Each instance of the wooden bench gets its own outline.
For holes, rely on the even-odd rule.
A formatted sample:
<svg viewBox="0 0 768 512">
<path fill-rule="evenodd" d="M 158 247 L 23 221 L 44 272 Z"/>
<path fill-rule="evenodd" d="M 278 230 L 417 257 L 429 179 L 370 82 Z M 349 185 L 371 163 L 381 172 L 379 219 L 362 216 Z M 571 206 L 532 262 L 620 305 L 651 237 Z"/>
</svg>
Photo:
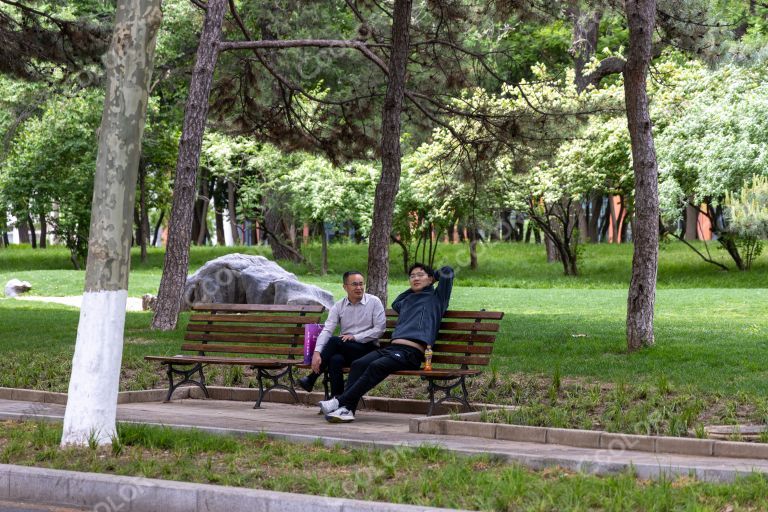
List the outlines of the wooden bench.
<svg viewBox="0 0 768 512">
<path fill-rule="evenodd" d="M 429 404 L 427 415 L 432 415 L 435 407 L 447 401 L 456 401 L 471 410 L 465 378 L 479 374 L 489 363 L 500 322 L 504 316 L 504 312 L 482 311 L 449 311 L 443 316 L 437 340 L 433 348 L 432 371 L 412 370 L 395 372 L 393 375 L 417 376 L 427 381 Z M 387 318 L 387 330 L 379 341 L 382 348 L 388 345 L 391 338 L 392 330 L 396 324 L 398 313 L 389 308 L 386 312 Z M 329 380 L 327 372 L 323 380 L 326 398 L 330 398 Z M 436 400 L 434 395 L 438 392 L 442 392 L 443 396 Z M 454 393 L 458 387 L 462 394 Z"/>
<path fill-rule="evenodd" d="M 199 303 L 193 306 L 181 349 L 187 353 L 173 356 L 145 356 L 146 360 L 159 362 L 166 367 L 170 386 L 165 401 L 170 401 L 175 389 L 185 384 L 192 384 L 201 388 L 205 396 L 209 397 L 205 382 L 204 368 L 210 365 L 234 365 L 247 366 L 256 370 L 259 387 L 259 397 L 254 408 L 259 408 L 266 392 L 276 388 L 287 389 L 298 403 L 294 386 L 293 367 L 309 368 L 303 362 L 304 325 L 311 323 L 319 323 L 321 315 L 325 308 L 321 306 L 297 305 L 207 304 Z M 288 380 L 287 386 L 279 381 L 285 376 Z M 271 380 L 270 385 L 265 389 L 264 380 Z M 176 376 L 181 378 L 174 382 Z"/>
</svg>

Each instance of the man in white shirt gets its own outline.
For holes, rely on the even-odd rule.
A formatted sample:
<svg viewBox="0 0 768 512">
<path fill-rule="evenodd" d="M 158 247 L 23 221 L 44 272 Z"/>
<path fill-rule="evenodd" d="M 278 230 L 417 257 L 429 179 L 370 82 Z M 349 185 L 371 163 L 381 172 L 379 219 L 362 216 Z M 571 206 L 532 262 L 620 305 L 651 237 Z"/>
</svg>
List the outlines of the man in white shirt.
<svg viewBox="0 0 768 512">
<path fill-rule="evenodd" d="M 386 317 L 384 308 L 379 298 L 364 292 L 364 276 L 358 271 L 348 271 L 343 274 L 343 287 L 348 296 L 333 304 L 322 330 L 318 337 L 312 360 L 312 373 L 298 380 L 301 387 L 308 392 L 312 390 L 316 381 L 324 371 L 328 370 L 332 396 L 337 396 L 344 392 L 344 383 L 343 368 L 350 366 L 352 362 L 378 348 L 378 340 L 386 328 Z M 340 326 L 340 336 L 332 336 L 337 326 Z"/>
</svg>

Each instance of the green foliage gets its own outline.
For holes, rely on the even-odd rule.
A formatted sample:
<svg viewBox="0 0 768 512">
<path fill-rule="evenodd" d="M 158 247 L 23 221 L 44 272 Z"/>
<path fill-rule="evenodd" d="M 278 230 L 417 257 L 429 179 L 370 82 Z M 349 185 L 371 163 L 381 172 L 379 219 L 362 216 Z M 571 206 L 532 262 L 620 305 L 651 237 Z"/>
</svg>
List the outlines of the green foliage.
<svg viewBox="0 0 768 512">
<path fill-rule="evenodd" d="M 749 184 L 742 187 L 739 193 L 726 191 L 725 204 L 728 208 L 731 229 L 743 236 L 751 236 L 763 238 L 768 237 L 768 177 L 755 175 Z"/>
<path fill-rule="evenodd" d="M 95 133 L 100 121 L 103 98 L 101 93 L 86 90 L 70 97 L 58 97 L 47 103 L 40 117 L 28 120 L 18 133 L 11 152 L 3 164 L 0 179 L 0 193 L 3 201 L 17 218 L 25 218 L 28 214 L 36 219 L 43 215 L 53 227 L 55 234 L 62 239 L 70 251 L 73 261 L 82 261 L 87 251 L 87 241 L 90 222 L 90 212 L 97 145 Z"/>
</svg>

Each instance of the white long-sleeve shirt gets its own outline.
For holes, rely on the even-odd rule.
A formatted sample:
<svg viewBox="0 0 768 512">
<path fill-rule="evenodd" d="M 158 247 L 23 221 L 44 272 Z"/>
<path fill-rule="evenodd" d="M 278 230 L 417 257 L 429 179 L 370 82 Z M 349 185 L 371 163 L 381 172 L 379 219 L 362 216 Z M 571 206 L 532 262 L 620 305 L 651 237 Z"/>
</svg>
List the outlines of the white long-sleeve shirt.
<svg viewBox="0 0 768 512">
<path fill-rule="evenodd" d="M 323 328 L 317 339 L 315 351 L 320 352 L 340 324 L 340 335 L 354 335 L 354 342 L 361 343 L 373 343 L 378 345 L 378 339 L 384 332 L 386 328 L 386 317 L 384 308 L 379 298 L 373 295 L 365 293 L 360 301 L 355 304 L 351 303 L 347 297 L 340 300 L 331 307 Z"/>
</svg>

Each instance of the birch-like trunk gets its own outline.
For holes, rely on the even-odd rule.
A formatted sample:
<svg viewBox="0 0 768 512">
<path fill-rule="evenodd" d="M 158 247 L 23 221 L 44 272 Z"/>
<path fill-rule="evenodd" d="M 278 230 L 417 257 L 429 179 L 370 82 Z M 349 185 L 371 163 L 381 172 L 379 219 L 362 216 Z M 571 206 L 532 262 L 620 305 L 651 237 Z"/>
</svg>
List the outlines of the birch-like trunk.
<svg viewBox="0 0 768 512">
<path fill-rule="evenodd" d="M 152 329 L 173 330 L 176 326 L 188 269 L 191 230 L 196 191 L 196 175 L 209 105 L 209 97 L 214 70 L 217 60 L 226 0 L 209 0 L 189 90 L 179 147 L 172 207 L 169 223 L 167 245 L 162 276 L 152 325 Z"/>
<path fill-rule="evenodd" d="M 392 46 L 390 54 L 388 84 L 382 111 L 382 139 L 381 143 L 382 161 L 382 174 L 375 191 L 372 226 L 369 243 L 368 260 L 367 292 L 379 297 L 383 304 L 387 304 L 387 288 L 389 264 L 389 246 L 395 200 L 398 191 L 401 172 L 400 119 L 406 83 L 406 72 L 409 50 L 409 36 L 412 0 L 395 0 L 393 13 L 392 32 Z"/>
<path fill-rule="evenodd" d="M 629 43 L 627 60 L 623 71 L 628 127 L 630 135 L 636 187 L 635 198 L 636 219 L 635 223 L 632 274 L 628 297 L 627 322 L 627 344 L 630 351 L 654 344 L 654 331 L 653 326 L 658 257 L 659 226 L 658 171 L 648 104 L 646 78 L 652 55 L 652 39 L 655 22 L 656 0 L 627 0 L 625 6 L 629 30 Z"/>
<path fill-rule="evenodd" d="M 100 445 L 111 443 L 116 434 L 116 411 L 123 341 L 131 242 L 137 175 L 150 81 L 153 65 L 156 37 L 162 17 L 159 0 L 120 0 L 117 5 L 115 28 L 110 47 L 105 59 L 107 82 L 104 108 L 99 137 L 85 284 L 63 428 L 62 445 L 87 445 L 90 440 Z"/>
</svg>

